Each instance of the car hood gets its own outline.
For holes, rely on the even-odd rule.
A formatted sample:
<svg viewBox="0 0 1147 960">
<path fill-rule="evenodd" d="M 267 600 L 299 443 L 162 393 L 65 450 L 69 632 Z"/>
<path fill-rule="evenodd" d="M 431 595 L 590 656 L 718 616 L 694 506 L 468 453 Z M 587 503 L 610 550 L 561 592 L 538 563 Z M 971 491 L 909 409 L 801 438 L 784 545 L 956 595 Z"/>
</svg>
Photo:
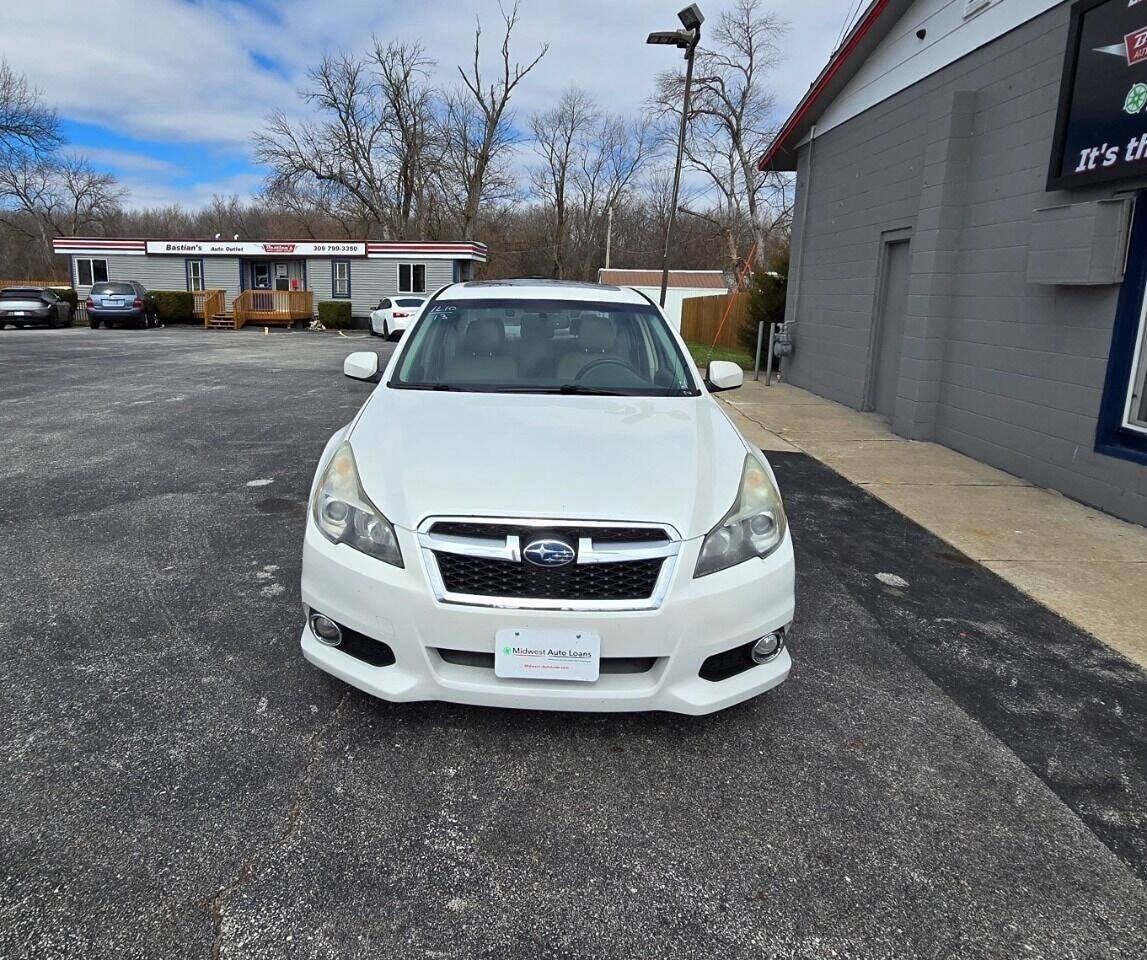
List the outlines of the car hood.
<svg viewBox="0 0 1147 960">
<path fill-rule="evenodd" d="M 729 509 L 737 493 L 747 446 L 711 397 L 653 398 L 433 392 L 379 387 L 351 429 L 350 440 L 366 494 L 393 523 L 413 530 L 429 516 L 454 515 L 669 523 L 686 539 L 707 533 Z"/>
</svg>

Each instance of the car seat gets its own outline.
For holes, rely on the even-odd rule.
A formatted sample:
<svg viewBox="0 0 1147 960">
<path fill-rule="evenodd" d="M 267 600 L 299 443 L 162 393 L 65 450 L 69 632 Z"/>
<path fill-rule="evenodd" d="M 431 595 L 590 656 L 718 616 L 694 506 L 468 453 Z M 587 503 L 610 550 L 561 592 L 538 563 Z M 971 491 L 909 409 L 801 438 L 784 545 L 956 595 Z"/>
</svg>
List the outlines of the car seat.
<svg viewBox="0 0 1147 960">
<path fill-rule="evenodd" d="M 572 381 L 585 366 L 594 360 L 609 357 L 621 359 L 615 351 L 617 333 L 613 320 L 607 317 L 588 315 L 581 318 L 575 348 L 561 357 L 557 366 L 557 378 L 564 382 Z"/>
<path fill-rule="evenodd" d="M 480 317 L 470 321 L 464 333 L 462 347 L 458 354 L 447 363 L 443 379 L 449 382 L 513 382 L 516 378 L 516 365 L 513 359 L 506 354 L 506 343 L 505 330 L 502 321 L 494 317 Z"/>
</svg>

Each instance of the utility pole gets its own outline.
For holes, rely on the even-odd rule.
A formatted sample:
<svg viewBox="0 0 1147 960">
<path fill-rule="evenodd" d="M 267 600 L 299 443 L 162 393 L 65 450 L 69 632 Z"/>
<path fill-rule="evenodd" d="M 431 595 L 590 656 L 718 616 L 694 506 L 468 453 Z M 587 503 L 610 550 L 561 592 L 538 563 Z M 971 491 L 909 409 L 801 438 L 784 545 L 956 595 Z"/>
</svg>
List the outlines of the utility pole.
<svg viewBox="0 0 1147 960">
<path fill-rule="evenodd" d="M 605 269 L 610 269 L 611 240 L 613 215 L 612 203 L 607 207 L 607 231 L 605 249 Z"/>
</svg>

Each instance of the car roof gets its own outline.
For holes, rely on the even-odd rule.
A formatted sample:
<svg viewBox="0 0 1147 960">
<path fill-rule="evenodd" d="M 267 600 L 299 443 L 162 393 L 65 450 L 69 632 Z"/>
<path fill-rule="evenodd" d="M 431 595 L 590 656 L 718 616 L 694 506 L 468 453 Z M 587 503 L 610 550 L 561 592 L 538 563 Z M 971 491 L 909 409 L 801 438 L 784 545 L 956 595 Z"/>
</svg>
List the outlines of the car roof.
<svg viewBox="0 0 1147 960">
<path fill-rule="evenodd" d="M 443 289 L 439 295 L 439 300 L 486 299 L 537 299 L 645 304 L 647 299 L 631 288 L 594 283 L 536 278 L 517 278 L 513 279 L 470 281 L 455 284 Z"/>
<path fill-rule="evenodd" d="M 44 287 L 22 286 L 9 286 L 0 288 L 0 293 L 19 293 L 23 294 L 36 293 L 41 293 L 51 288 Z"/>
</svg>

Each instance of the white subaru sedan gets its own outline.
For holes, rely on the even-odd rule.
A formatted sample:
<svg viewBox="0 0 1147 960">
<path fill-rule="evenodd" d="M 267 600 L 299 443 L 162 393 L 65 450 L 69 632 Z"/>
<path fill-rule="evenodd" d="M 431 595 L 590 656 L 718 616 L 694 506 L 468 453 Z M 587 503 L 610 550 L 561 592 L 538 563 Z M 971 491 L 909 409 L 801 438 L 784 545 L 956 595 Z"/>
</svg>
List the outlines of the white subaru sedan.
<svg viewBox="0 0 1147 960">
<path fill-rule="evenodd" d="M 661 710 L 702 715 L 745 700 L 783 682 L 791 669 L 786 637 L 794 612 L 794 553 L 776 480 L 766 458 L 744 439 L 710 394 L 741 385 L 742 371 L 734 364 L 713 361 L 702 378 L 680 339 L 655 304 L 638 292 L 611 286 L 529 280 L 454 283 L 431 297 L 383 371 L 375 352 L 352 353 L 344 364 L 345 375 L 379 384 L 353 419 L 329 440 L 312 487 L 303 551 L 304 656 L 315 665 L 362 690 L 390 701 L 442 700 L 475 705 L 582 711 Z"/>
</svg>

